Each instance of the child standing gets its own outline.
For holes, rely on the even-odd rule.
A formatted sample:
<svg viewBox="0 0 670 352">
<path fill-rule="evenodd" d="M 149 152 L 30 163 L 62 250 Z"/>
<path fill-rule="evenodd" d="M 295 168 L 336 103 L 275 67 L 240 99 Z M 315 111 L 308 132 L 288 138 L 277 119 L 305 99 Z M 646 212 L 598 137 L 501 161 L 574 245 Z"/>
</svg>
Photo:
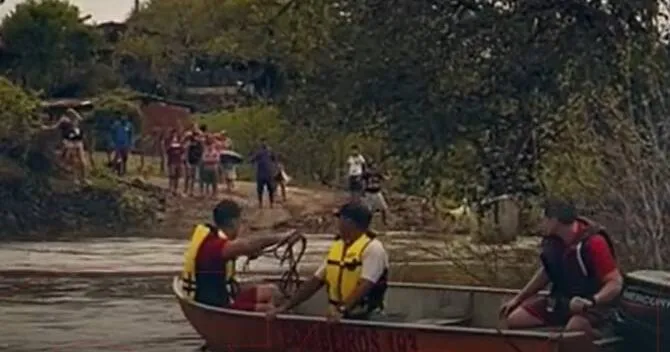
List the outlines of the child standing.
<svg viewBox="0 0 670 352">
<path fill-rule="evenodd" d="M 230 193 L 233 191 L 236 178 L 236 167 L 235 163 L 230 160 L 230 158 L 226 158 L 222 153 L 221 157 L 221 161 L 223 181 L 225 182 L 227 192 Z M 232 141 L 227 135 L 226 130 L 221 131 L 222 141 L 222 151 L 231 150 L 232 148 Z"/>
<path fill-rule="evenodd" d="M 178 195 L 179 180 L 182 174 L 184 147 L 177 131 L 173 129 L 170 133 L 168 140 L 166 142 L 166 154 L 169 184 L 169 190 L 174 196 Z"/>
<path fill-rule="evenodd" d="M 202 164 L 200 176 L 200 185 L 201 193 L 204 194 L 208 193 L 213 197 L 217 195 L 219 176 L 219 157 L 220 153 L 216 145 L 212 136 L 207 136 L 205 139 L 204 151 L 202 160 Z"/>
</svg>

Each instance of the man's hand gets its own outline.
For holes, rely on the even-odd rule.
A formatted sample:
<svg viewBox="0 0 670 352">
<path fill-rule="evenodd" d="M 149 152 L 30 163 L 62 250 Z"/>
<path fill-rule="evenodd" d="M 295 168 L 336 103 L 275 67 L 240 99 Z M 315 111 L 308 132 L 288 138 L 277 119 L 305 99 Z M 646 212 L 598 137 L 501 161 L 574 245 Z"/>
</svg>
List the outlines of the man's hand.
<svg viewBox="0 0 670 352">
<path fill-rule="evenodd" d="M 499 318 L 503 319 L 508 317 L 522 302 L 516 297 L 515 297 L 510 300 L 504 303 L 501 307 L 499 313 Z"/>
<path fill-rule="evenodd" d="M 342 316 L 342 312 L 341 314 L 337 309 L 337 308 L 332 305 L 329 305 L 329 306 L 326 317 L 327 321 L 331 323 L 337 323 L 341 320 Z"/>
<path fill-rule="evenodd" d="M 289 309 L 284 305 L 280 305 L 282 306 L 276 307 L 271 309 L 266 312 L 266 319 L 269 320 L 274 320 L 278 314 L 281 314 L 287 311 Z"/>
<path fill-rule="evenodd" d="M 570 312 L 574 314 L 579 314 L 584 312 L 589 308 L 590 308 L 594 306 L 594 302 L 586 298 L 580 297 L 573 297 L 570 302 L 569 305 Z"/>
</svg>

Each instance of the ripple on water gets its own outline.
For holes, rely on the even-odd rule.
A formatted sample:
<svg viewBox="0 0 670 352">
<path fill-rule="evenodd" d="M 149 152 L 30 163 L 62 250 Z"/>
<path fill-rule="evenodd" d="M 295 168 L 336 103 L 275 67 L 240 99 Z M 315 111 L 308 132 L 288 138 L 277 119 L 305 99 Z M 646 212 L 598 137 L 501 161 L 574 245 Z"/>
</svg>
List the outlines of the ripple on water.
<svg viewBox="0 0 670 352">
<path fill-rule="evenodd" d="M 73 274 L 84 272 L 98 272 L 102 274 L 110 274 L 137 272 L 141 274 L 156 273 L 173 273 L 180 269 L 186 245 L 185 241 L 165 239 L 115 238 L 108 238 L 77 242 L 58 241 L 33 243 L 29 242 L 12 242 L 0 244 L 0 272 L 22 271 L 26 273 L 30 271 L 51 273 L 60 272 Z M 311 235 L 303 263 L 308 266 L 314 266 L 319 263 L 333 236 Z M 277 259 L 261 257 L 250 264 L 250 271 L 271 272 L 279 272 Z M 238 269 L 242 269 L 244 261 L 239 260 Z"/>
</svg>

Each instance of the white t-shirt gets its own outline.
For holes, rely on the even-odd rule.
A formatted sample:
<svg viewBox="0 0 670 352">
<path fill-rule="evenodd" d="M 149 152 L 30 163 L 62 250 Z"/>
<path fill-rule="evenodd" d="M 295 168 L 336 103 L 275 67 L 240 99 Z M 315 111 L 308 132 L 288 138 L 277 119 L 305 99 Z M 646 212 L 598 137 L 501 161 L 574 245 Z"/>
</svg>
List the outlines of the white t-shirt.
<svg viewBox="0 0 670 352">
<path fill-rule="evenodd" d="M 347 161 L 349 168 L 348 176 L 361 176 L 363 173 L 363 167 L 366 161 L 365 161 L 364 157 L 360 154 L 354 156 L 350 156 L 349 157 Z"/>
<path fill-rule="evenodd" d="M 382 244 L 378 239 L 373 239 L 368 245 L 362 254 L 362 261 L 361 278 L 374 283 L 378 281 L 389 266 L 388 254 Z M 327 261 L 323 262 L 314 274 L 314 276 L 322 280 L 325 280 Z"/>
</svg>

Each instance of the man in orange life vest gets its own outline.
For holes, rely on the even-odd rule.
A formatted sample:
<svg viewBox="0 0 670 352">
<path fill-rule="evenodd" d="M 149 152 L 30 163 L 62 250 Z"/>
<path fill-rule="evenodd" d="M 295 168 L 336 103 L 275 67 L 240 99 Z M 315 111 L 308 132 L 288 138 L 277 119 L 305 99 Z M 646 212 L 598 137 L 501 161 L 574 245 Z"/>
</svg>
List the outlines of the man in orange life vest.
<svg viewBox="0 0 670 352">
<path fill-rule="evenodd" d="M 357 202 L 353 202 L 344 205 L 335 214 L 339 219 L 339 236 L 333 243 L 326 258 L 310 280 L 306 281 L 292 297 L 279 307 L 268 312 L 267 317 L 272 320 L 277 314 L 286 311 L 298 305 L 311 297 L 323 286 L 327 286 L 328 304 L 327 318 L 331 321 L 337 321 L 341 318 L 365 320 L 385 320 L 387 316 L 383 315 L 385 292 L 386 294 L 389 262 L 387 253 L 382 244 L 368 228 L 373 215 L 365 206 Z"/>
<path fill-rule="evenodd" d="M 242 208 L 232 200 L 222 200 L 213 211 L 213 218 L 215 225 L 198 225 L 193 233 L 190 245 L 185 255 L 184 267 L 181 276 L 184 293 L 190 298 L 201 303 L 216 306 L 251 311 L 265 311 L 273 307 L 274 297 L 278 297 L 278 291 L 274 285 L 267 284 L 249 285 L 239 285 L 235 278 L 235 261 L 238 256 L 255 257 L 265 248 L 283 241 L 292 241 L 298 238 L 297 233 L 249 238 L 238 238 L 240 230 Z"/>
<path fill-rule="evenodd" d="M 605 320 L 608 309 L 621 293 L 623 280 L 614 257 L 614 251 L 608 235 L 602 227 L 592 221 L 578 216 L 575 206 L 569 202 L 553 201 L 546 205 L 544 218 L 540 227 L 543 236 L 541 257 L 542 266 L 524 288 L 511 300 L 502 306 L 501 314 L 507 327 L 511 329 L 543 326 L 565 325 L 565 330 L 584 331 L 592 336 L 595 328 Z M 552 284 L 550 295 L 546 298 L 535 295 L 549 283 Z"/>
</svg>

